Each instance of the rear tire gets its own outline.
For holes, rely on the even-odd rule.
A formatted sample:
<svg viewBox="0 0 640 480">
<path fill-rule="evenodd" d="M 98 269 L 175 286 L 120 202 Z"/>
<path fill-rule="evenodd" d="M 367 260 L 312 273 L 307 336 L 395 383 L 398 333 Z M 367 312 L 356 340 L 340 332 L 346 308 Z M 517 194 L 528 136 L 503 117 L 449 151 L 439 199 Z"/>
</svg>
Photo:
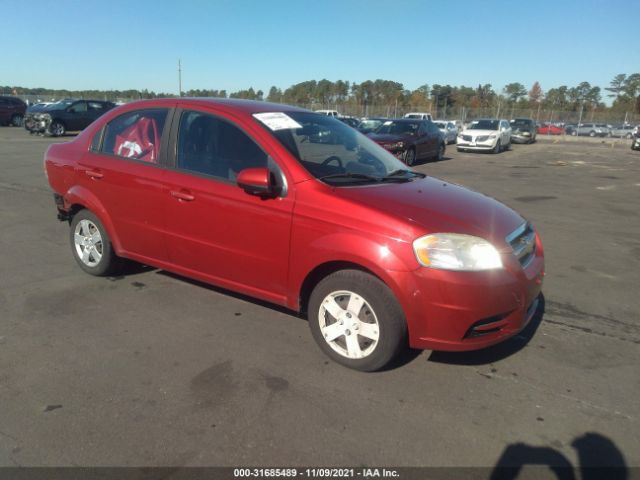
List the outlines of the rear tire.
<svg viewBox="0 0 640 480">
<path fill-rule="evenodd" d="M 444 157 L 445 150 L 446 148 L 444 143 L 441 143 L 438 148 L 438 150 L 436 154 L 433 158 L 435 161 L 442 161 L 442 160 Z"/>
<path fill-rule="evenodd" d="M 11 125 L 15 127 L 21 127 L 23 124 L 23 119 L 24 119 L 23 115 L 19 114 L 15 114 L 14 116 L 13 114 L 11 121 Z"/>
<path fill-rule="evenodd" d="M 341 270 L 326 277 L 317 284 L 310 297 L 308 311 L 309 325 L 314 339 L 325 354 L 338 363 L 346 367 L 362 371 L 376 371 L 390 364 L 407 345 L 406 324 L 402 310 L 390 289 L 378 278 L 368 273 L 357 270 Z"/>
<path fill-rule="evenodd" d="M 411 148 L 405 152 L 404 159 L 406 165 L 409 166 L 413 166 L 415 162 L 416 156 L 416 154 L 415 149 Z"/>
<path fill-rule="evenodd" d="M 104 276 L 113 274 L 118 272 L 124 263 L 122 259 L 116 255 L 109 237 L 102 224 L 95 214 L 85 209 L 77 213 L 73 218 L 70 225 L 70 243 L 74 258 L 80 267 L 87 273 L 97 276 Z"/>
</svg>

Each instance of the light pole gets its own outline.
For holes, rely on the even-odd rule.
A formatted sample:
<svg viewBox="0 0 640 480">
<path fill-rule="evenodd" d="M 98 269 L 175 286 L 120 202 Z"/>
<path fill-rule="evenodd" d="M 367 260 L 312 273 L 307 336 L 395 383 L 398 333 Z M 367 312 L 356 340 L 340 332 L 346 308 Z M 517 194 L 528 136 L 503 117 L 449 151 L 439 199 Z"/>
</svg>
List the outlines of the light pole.
<svg viewBox="0 0 640 480">
<path fill-rule="evenodd" d="M 182 97 L 182 88 L 181 69 L 181 59 L 179 59 L 178 62 L 178 73 L 179 91 L 179 96 Z"/>
</svg>

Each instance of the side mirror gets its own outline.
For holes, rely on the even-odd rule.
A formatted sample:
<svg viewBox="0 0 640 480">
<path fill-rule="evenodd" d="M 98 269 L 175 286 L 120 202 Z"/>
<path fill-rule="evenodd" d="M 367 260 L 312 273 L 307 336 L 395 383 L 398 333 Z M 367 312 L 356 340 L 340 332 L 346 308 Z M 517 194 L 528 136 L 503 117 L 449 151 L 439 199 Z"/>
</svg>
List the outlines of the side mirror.
<svg viewBox="0 0 640 480">
<path fill-rule="evenodd" d="M 238 175 L 236 180 L 239 187 L 243 189 L 247 193 L 252 195 L 267 196 L 273 195 L 273 191 L 270 180 L 270 174 L 269 169 L 260 167 L 261 168 L 248 168 L 241 171 Z"/>
</svg>

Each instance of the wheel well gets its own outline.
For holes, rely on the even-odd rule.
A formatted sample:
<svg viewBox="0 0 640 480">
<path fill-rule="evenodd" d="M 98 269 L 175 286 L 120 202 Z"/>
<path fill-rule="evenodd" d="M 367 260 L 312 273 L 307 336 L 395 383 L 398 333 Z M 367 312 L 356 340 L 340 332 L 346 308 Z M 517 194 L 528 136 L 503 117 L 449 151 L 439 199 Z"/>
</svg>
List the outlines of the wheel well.
<svg viewBox="0 0 640 480">
<path fill-rule="evenodd" d="M 68 211 L 67 216 L 69 223 L 72 221 L 74 216 L 80 211 L 86 209 L 86 207 L 80 204 L 73 204 Z"/>
<path fill-rule="evenodd" d="M 299 309 L 300 313 L 306 313 L 311 294 L 316 285 L 323 279 L 329 275 L 338 271 L 347 269 L 352 270 L 359 270 L 370 274 L 384 282 L 383 280 L 370 270 L 358 264 L 344 261 L 332 261 L 320 265 L 316 267 L 310 272 L 307 275 L 300 290 L 299 301 Z"/>
</svg>

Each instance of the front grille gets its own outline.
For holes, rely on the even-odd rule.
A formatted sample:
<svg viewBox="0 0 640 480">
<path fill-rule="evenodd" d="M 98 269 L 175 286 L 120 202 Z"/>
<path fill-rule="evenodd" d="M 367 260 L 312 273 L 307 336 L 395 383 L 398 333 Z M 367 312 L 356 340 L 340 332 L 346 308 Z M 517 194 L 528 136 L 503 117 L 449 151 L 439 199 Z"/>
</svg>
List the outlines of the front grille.
<svg viewBox="0 0 640 480">
<path fill-rule="evenodd" d="M 472 136 L 470 135 L 463 135 L 462 137 L 464 141 L 471 142 L 472 140 Z"/>
<path fill-rule="evenodd" d="M 477 142 L 486 142 L 489 138 L 489 136 L 478 136 L 476 139 Z"/>
<path fill-rule="evenodd" d="M 530 223 L 525 223 L 519 227 L 506 237 L 506 241 L 511 247 L 514 254 L 524 269 L 532 260 L 535 256 L 535 231 Z"/>
</svg>

